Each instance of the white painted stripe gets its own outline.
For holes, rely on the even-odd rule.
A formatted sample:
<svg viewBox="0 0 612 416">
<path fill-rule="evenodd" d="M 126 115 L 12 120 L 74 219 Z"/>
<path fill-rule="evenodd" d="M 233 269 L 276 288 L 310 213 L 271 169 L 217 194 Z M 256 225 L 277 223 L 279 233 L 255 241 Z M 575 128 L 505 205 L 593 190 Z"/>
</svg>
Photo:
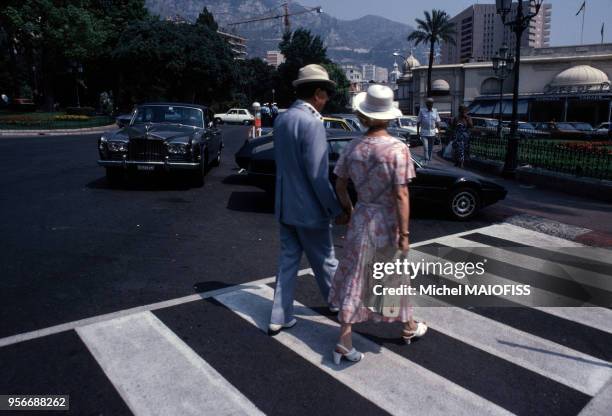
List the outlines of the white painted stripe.
<svg viewBox="0 0 612 416">
<path fill-rule="evenodd" d="M 139 312 L 156 310 L 179 305 L 211 297 L 215 295 L 239 289 L 246 285 L 254 285 L 271 283 L 275 281 L 275 277 L 270 277 L 243 284 L 195 294 L 164 301 L 122 310 L 70 322 L 28 332 L 5 337 L 0 339 L 0 347 L 14 344 L 55 334 L 75 329 L 79 327 L 109 320 L 124 316 L 128 316 Z M 311 274 L 312 269 L 305 269 L 298 272 L 298 275 Z"/>
<path fill-rule="evenodd" d="M 566 280 L 573 280 L 608 290 L 612 290 L 612 277 L 569 266 L 558 264 L 552 265 L 544 260 L 504 250 L 500 248 L 495 248 L 493 257 L 497 260 L 511 264 L 516 264 L 534 271 L 545 270 L 545 273 L 562 278 L 572 277 Z M 601 307 L 589 307 L 585 306 L 575 307 L 543 307 L 535 306 L 534 308 L 555 316 L 572 321 L 607 332 L 612 334 L 612 310 Z M 453 236 L 439 238 L 437 242 L 457 248 L 466 247 L 492 247 L 488 245 L 467 240 Z M 532 304 L 523 303 L 520 298 L 509 298 L 509 299 L 533 308 Z"/>
<path fill-rule="evenodd" d="M 610 379 L 606 386 L 603 387 L 597 394 L 585 407 L 579 414 L 578 416 L 610 416 L 611 411 L 612 407 L 612 379 Z"/>
<path fill-rule="evenodd" d="M 353 334 L 353 341 L 356 348 L 367 353 L 364 360 L 356 365 L 347 365 L 345 361 L 341 367 L 336 367 L 331 360 L 331 354 L 339 333 L 339 325 L 296 302 L 295 311 L 299 321 L 298 325 L 277 335 L 274 339 L 286 346 L 323 371 L 327 373 L 388 412 L 397 415 L 473 415 L 477 414 L 504 415 L 512 414 L 497 405 L 444 378 L 376 344 L 357 334 Z M 266 286 L 247 288 L 214 297 L 243 318 L 264 331 L 267 329 L 273 295 L 273 290 Z"/>
<path fill-rule="evenodd" d="M 509 224 L 498 224 L 477 232 L 528 245 L 545 249 L 554 249 L 554 251 L 605 263 L 612 264 L 612 251 L 608 249 L 583 245 L 579 243 L 563 239 Z M 576 250 L 576 248 L 582 248 L 582 250 Z"/>
<path fill-rule="evenodd" d="M 445 334 L 489 353 L 535 372 L 593 397 L 601 389 L 612 375 L 612 364 L 528 333 L 519 330 L 461 308 L 444 306 L 444 303 L 432 298 L 427 298 L 431 305 L 441 307 L 415 307 L 415 316 L 427 322 L 429 326 Z"/>
<path fill-rule="evenodd" d="M 612 276 L 591 271 L 530 256 L 524 253 L 529 253 L 528 248 L 522 253 L 508 250 L 503 247 L 494 247 L 481 243 L 470 241 L 462 238 L 452 237 L 448 237 L 438 240 L 439 243 L 455 248 L 462 249 L 479 248 L 478 253 L 502 262 L 540 272 L 566 280 L 592 286 L 596 288 L 605 290 L 612 291 Z"/>
<path fill-rule="evenodd" d="M 136 415 L 192 415 L 197 416 L 213 411 L 215 415 L 262 415 L 263 413 L 212 367 L 201 358 L 150 312 L 142 312 L 136 314 L 77 328 L 77 332 L 103 370 L 132 412 Z"/>
<path fill-rule="evenodd" d="M 581 304 L 575 299 L 555 293 L 550 292 L 530 285 L 530 294 L 527 296 L 498 295 L 497 298 L 507 299 L 520 305 L 532 308 L 543 305 L 564 305 L 579 304 L 583 307 L 597 307 L 586 302 Z M 461 285 L 473 284 L 476 279 L 489 285 L 517 285 L 515 281 L 499 276 L 487 271 L 486 266 L 484 266 L 485 272 L 482 276 L 469 280 L 468 278 L 462 279 L 457 279 L 452 276 L 442 275 L 439 277 Z M 421 252 L 414 248 L 411 252 L 419 259 L 423 259 L 427 262 L 436 262 L 441 260 L 437 257 Z"/>
</svg>

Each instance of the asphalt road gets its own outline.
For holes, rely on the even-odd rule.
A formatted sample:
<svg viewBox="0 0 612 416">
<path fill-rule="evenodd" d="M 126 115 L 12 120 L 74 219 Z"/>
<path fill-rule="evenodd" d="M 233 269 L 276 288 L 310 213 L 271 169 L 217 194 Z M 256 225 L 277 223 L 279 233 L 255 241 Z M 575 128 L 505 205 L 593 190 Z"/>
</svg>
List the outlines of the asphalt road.
<svg viewBox="0 0 612 416">
<path fill-rule="evenodd" d="M 608 377 L 612 332 L 608 321 L 593 314 L 577 317 L 525 308 L 455 309 L 452 319 L 445 319 L 445 308 L 432 308 L 432 325 L 425 339 L 406 347 L 397 343 L 398 326 L 358 324 L 356 341 L 373 349 L 348 378 L 343 371 L 331 370 L 326 360 L 337 331 L 318 294 L 312 277 L 299 278 L 296 300 L 309 308 L 297 327 L 272 339 L 258 329 L 267 323 L 272 280 L 264 280 L 203 300 L 180 302 L 166 307 L 119 314 L 20 340 L 1 343 L 7 337 L 131 308 L 275 276 L 278 242 L 272 197 L 249 185 L 238 172 L 232 158 L 247 136 L 245 127 L 224 126 L 225 147 L 221 166 L 210 170 L 203 188 L 191 188 L 179 177 L 143 175 L 113 189 L 107 185 L 103 169 L 97 166 L 96 136 L 0 138 L 0 232 L 2 236 L 0 294 L 0 393 L 71 394 L 71 415 L 177 414 L 182 412 L 158 407 L 203 404 L 201 415 L 249 402 L 267 414 L 377 414 L 399 413 L 415 403 L 433 409 L 456 409 L 455 414 L 477 414 L 469 406 L 488 414 L 578 414 Z M 546 235 L 519 228 L 481 229 L 518 213 L 580 219 L 579 225 L 595 225 L 606 214 L 606 205 L 512 185 L 508 200 L 484 209 L 472 222 L 448 221 L 435 207 L 425 207 L 411 216 L 411 235 L 413 243 L 480 228 L 465 240 L 483 238 L 492 244 L 511 244 L 514 238 L 537 247 L 562 243 Z M 201 359 L 240 392 L 241 404 L 226 399 L 230 386 L 208 386 Z M 506 278 L 516 275 L 542 277 L 516 263 L 504 266 Z M 334 229 L 335 247 L 342 252 L 344 227 Z M 384 361 L 392 352 L 392 368 Z M 384 378 L 395 386 L 379 385 Z"/>
<path fill-rule="evenodd" d="M 1 312 L 10 319 L 0 319 L 0 338 L 88 317 L 204 291 L 218 286 L 237 284 L 275 275 L 278 250 L 277 225 L 273 215 L 273 199 L 264 192 L 247 184 L 238 173 L 232 157 L 246 139 L 247 128 L 225 125 L 222 166 L 210 170 L 203 188 L 191 188 L 182 178 L 146 175 L 136 178 L 119 188 L 110 188 L 106 182 L 103 169 L 97 165 L 96 136 L 37 137 L 0 140 L 0 185 L 3 191 L 0 197 L 0 229 L 4 243 L 0 255 L 3 272 L 0 295 Z M 486 209 L 480 217 L 467 223 L 448 221 L 437 211 L 415 213 L 411 223 L 411 241 L 416 242 L 487 225 L 493 220 Z M 335 231 L 338 251 L 342 249 L 343 227 Z"/>
</svg>

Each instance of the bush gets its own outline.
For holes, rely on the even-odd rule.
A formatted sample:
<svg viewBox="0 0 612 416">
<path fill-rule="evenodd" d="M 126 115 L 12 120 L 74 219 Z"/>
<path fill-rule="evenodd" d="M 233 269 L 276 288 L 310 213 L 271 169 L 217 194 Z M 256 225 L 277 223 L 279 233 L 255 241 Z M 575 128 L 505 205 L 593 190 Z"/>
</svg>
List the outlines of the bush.
<svg viewBox="0 0 612 416">
<path fill-rule="evenodd" d="M 67 107 L 65 112 L 69 115 L 80 115 L 91 116 L 95 115 L 95 109 L 92 107 L 83 106 L 85 107 Z"/>
</svg>

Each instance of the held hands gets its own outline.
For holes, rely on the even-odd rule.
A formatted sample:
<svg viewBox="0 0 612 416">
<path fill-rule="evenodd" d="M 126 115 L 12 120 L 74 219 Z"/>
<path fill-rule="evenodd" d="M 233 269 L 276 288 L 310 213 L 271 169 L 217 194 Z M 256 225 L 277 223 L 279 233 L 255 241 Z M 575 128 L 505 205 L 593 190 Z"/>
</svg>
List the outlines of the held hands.
<svg viewBox="0 0 612 416">
<path fill-rule="evenodd" d="M 343 208 L 343 212 L 335 218 L 335 224 L 338 225 L 345 225 L 349 223 L 353 208 L 352 206 L 344 206 Z"/>
</svg>

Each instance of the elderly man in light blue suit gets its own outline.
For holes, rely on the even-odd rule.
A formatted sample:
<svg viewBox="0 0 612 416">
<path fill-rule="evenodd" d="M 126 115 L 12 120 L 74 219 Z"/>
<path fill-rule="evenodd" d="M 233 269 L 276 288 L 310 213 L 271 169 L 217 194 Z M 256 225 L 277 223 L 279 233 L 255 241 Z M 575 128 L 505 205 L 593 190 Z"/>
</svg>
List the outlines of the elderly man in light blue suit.
<svg viewBox="0 0 612 416">
<path fill-rule="evenodd" d="M 293 82 L 298 100 L 285 112 L 278 117 L 274 124 L 274 143 L 276 167 L 276 180 L 275 213 L 280 225 L 280 242 L 281 250 L 269 330 L 270 335 L 274 335 L 284 328 L 292 327 L 296 322 L 293 313 L 294 291 L 300 260 L 304 251 L 312 268 L 323 298 L 327 302 L 331 279 L 335 273 L 338 263 L 335 256 L 331 232 L 331 222 L 335 217 L 340 224 L 346 220 L 329 179 L 328 147 L 325 130 L 320 113 L 333 93 L 335 85 L 324 68 L 318 65 L 311 64 L 300 69 L 298 79 Z M 331 305 L 332 312 L 337 309 Z"/>
</svg>

